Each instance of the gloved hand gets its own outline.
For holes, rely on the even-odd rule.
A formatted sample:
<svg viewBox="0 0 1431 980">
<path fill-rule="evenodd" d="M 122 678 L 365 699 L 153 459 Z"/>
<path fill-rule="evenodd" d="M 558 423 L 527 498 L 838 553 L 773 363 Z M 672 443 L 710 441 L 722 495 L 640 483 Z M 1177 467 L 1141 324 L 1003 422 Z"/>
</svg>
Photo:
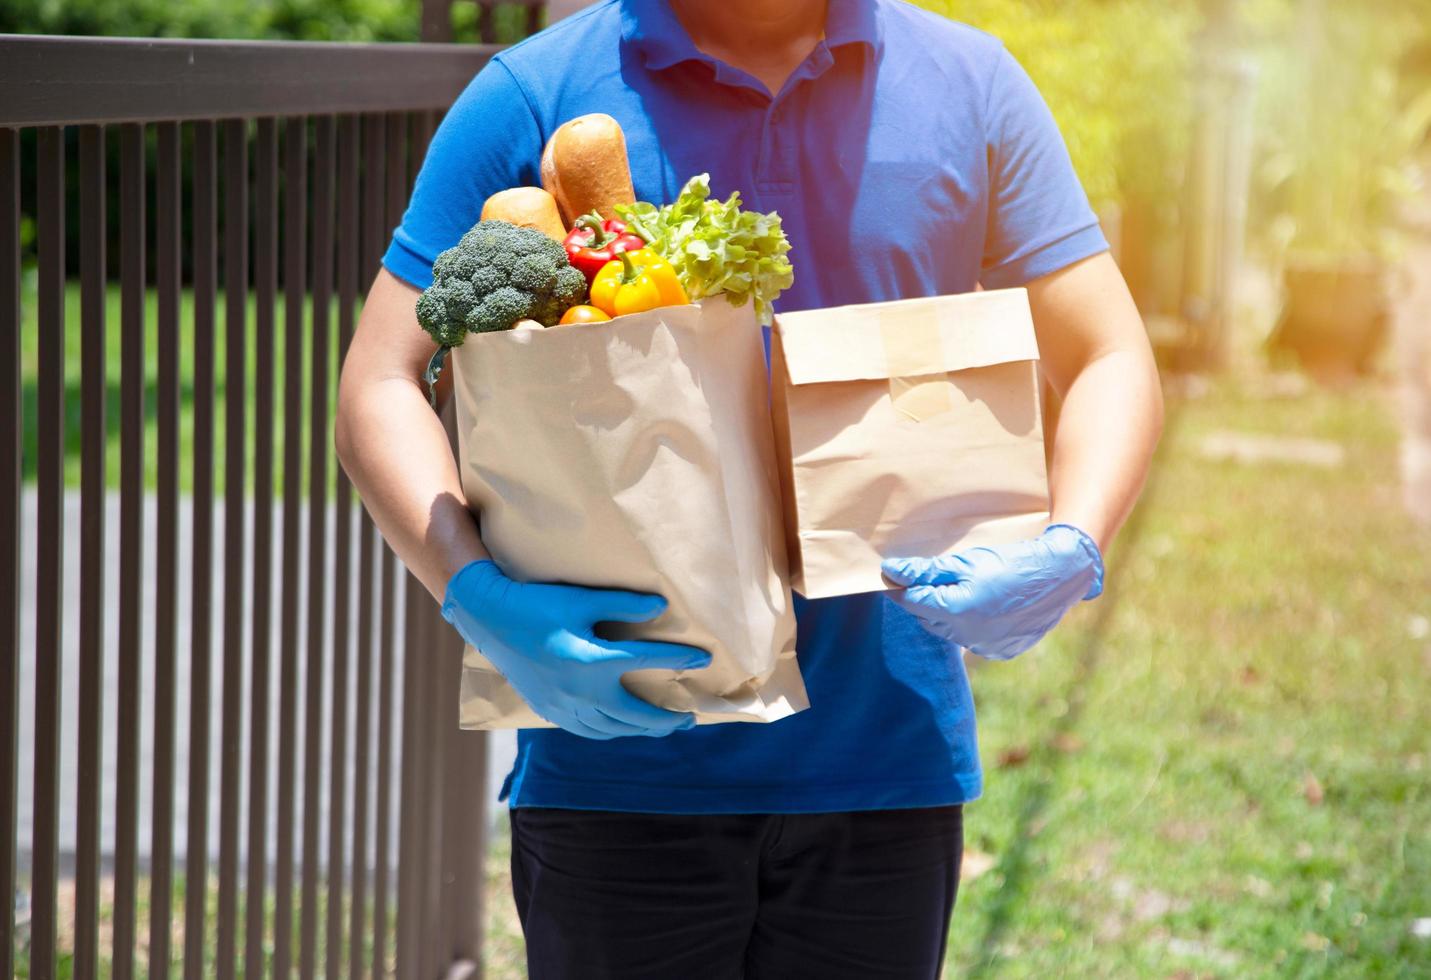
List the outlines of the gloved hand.
<svg viewBox="0 0 1431 980">
<path fill-rule="evenodd" d="M 882 565 L 885 576 L 906 589 L 891 594 L 892 600 L 917 616 L 927 630 L 989 659 L 1008 660 L 1027 650 L 1053 628 L 1076 602 L 1095 598 L 1102 593 L 1104 569 L 1098 546 L 1086 533 L 1070 525 L 1054 524 L 1037 538 L 999 547 L 979 547 L 946 557 L 887 559 Z"/>
<path fill-rule="evenodd" d="M 537 714 L 567 731 L 596 740 L 629 735 L 662 736 L 694 726 L 694 716 L 657 707 L 628 692 L 620 682 L 626 671 L 651 668 L 682 670 L 709 666 L 710 655 L 691 646 L 647 641 L 604 641 L 593 630 L 597 622 L 646 622 L 662 614 L 667 604 L 660 596 L 562 585 L 518 583 L 504 575 L 492 560 L 476 560 L 463 567 L 448 583 L 441 612 L 466 640 L 490 660 Z"/>
</svg>

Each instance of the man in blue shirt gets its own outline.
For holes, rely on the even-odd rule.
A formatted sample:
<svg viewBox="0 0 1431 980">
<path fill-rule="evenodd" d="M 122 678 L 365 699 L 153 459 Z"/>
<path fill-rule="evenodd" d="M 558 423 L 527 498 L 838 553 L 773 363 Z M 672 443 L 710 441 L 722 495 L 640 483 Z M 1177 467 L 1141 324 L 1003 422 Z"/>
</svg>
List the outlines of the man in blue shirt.
<svg viewBox="0 0 1431 980">
<path fill-rule="evenodd" d="M 501 53 L 477 76 L 439 128 L 344 365 L 336 438 L 343 461 L 385 536 L 467 639 L 486 651 L 534 708 L 561 728 L 523 732 L 507 789 L 512 809 L 514 882 L 533 977 L 922 977 L 938 975 L 957 884 L 963 805 L 982 791 L 972 705 L 960 648 L 1002 659 L 1026 650 L 1073 605 L 1101 590 L 1101 553 L 1135 502 L 1161 423 L 1161 398 L 1144 331 L 1049 113 L 1027 76 L 996 39 L 894 0 L 606 0 Z M 812 707 L 777 724 L 702 726 L 629 696 L 618 682 L 623 669 L 694 664 L 687 648 L 635 651 L 596 639 L 595 622 L 657 616 L 660 599 L 602 590 L 510 582 L 486 556 L 441 428 L 418 382 L 433 345 L 416 323 L 413 306 L 436 258 L 476 221 L 485 198 L 507 187 L 538 184 L 541 148 L 558 125 L 587 112 L 609 113 L 624 127 L 638 199 L 669 202 L 690 175 L 709 171 L 714 195 L 740 190 L 749 208 L 779 211 L 791 241 L 796 283 L 777 304 L 783 311 L 1027 285 L 1047 376 L 1064 399 L 1051 470 L 1054 524 L 1037 540 L 945 558 L 918 556 L 885 567 L 896 591 L 797 603 L 798 655 Z"/>
</svg>

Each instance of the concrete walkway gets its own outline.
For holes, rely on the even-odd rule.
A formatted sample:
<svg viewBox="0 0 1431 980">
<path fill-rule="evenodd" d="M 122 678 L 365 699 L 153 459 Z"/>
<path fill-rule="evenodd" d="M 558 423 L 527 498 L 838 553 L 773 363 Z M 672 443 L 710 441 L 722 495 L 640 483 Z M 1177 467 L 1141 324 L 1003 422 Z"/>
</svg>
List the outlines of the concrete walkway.
<svg viewBox="0 0 1431 980">
<path fill-rule="evenodd" d="M 73 491 L 65 497 L 65 584 L 64 661 L 62 671 L 61 809 L 61 854 L 73 854 L 77 800 L 79 547 L 80 495 Z M 22 595 L 18 844 L 27 867 L 33 819 L 35 539 L 36 495 L 30 488 L 23 500 Z M 119 495 L 109 494 L 106 501 L 106 587 L 103 744 L 102 849 L 107 858 L 113 854 L 116 775 Z M 183 499 L 180 510 L 177 693 L 175 850 L 181 857 L 185 851 L 189 720 L 189 655 L 191 599 L 192 533 L 190 500 Z M 144 594 L 139 851 L 142 862 L 147 862 L 151 832 L 153 725 L 153 614 L 155 595 L 154 536 L 156 501 L 146 499 Z M 219 797 L 219 752 L 222 656 L 223 505 L 216 500 L 214 510 L 215 549 L 210 743 L 209 816 L 209 854 L 217 856 Z M 495 794 L 515 752 L 514 733 L 502 732 L 492 736 L 488 788 L 495 815 Z M 271 682 L 268 692 L 271 754 L 277 741 L 279 597 L 274 595 Z M 249 669 L 245 650 L 242 756 L 244 828 L 247 824 L 248 722 L 253 692 L 248 689 Z M 327 857 L 327 749 L 332 707 L 330 690 L 324 704 L 325 755 L 321 855 Z M 303 668 L 300 661 L 298 697 L 298 815 L 301 820 L 302 794 Z M 356 670 L 349 670 L 348 821 L 351 827 L 352 702 L 356 695 Z M 275 507 L 273 583 L 280 583 L 282 515 Z M 399 788 L 399 730 L 395 730 L 391 795 L 395 807 Z M 274 782 L 270 782 L 268 822 L 271 836 L 276 825 Z M 374 746 L 369 781 L 376 780 L 376 704 L 371 712 Z M 245 583 L 251 583 L 252 518 L 250 514 Z M 325 642 L 325 677 L 332 677 L 332 640 Z M 252 594 L 245 584 L 245 623 L 252 622 Z M 333 518 L 329 510 L 328 562 L 332 561 Z M 298 634 L 302 644 L 308 627 L 301 619 Z M 393 692 L 393 706 L 401 706 L 401 689 Z M 307 542 L 306 507 L 300 540 Z M 396 818 L 390 854 L 396 855 Z M 395 672 L 401 678 L 401 645 Z M 276 774 L 276 754 L 268 769 Z M 325 636 L 331 636 L 331 623 L 326 623 Z M 357 555 L 356 532 L 351 553 Z M 239 835 L 243 849 L 247 830 Z M 356 567 L 352 584 L 356 596 Z"/>
</svg>

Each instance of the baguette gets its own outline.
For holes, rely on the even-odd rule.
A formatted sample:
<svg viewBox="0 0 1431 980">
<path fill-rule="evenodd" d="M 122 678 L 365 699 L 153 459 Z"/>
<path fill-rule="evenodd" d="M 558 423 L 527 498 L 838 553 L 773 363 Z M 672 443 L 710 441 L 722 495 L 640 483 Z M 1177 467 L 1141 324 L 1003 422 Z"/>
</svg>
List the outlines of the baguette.
<svg viewBox="0 0 1431 980">
<path fill-rule="evenodd" d="M 584 215 L 596 210 L 605 218 L 615 217 L 615 205 L 636 203 L 624 136 L 618 123 L 609 114 L 593 113 L 570 120 L 555 131 L 544 149 L 541 164 L 542 184 L 556 200 L 563 220 L 570 225 Z"/>
<path fill-rule="evenodd" d="M 482 208 L 480 220 L 502 220 L 518 226 L 533 228 L 560 242 L 566 237 L 566 226 L 560 217 L 556 201 L 550 193 L 540 188 L 520 187 L 501 191 L 488 198 Z"/>
</svg>

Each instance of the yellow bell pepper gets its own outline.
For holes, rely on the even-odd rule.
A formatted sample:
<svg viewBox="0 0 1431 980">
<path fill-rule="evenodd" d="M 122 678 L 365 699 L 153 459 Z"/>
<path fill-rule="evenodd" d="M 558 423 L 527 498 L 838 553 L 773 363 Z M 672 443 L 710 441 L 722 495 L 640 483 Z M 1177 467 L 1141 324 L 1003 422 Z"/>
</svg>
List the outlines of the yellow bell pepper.
<svg viewBox="0 0 1431 980">
<path fill-rule="evenodd" d="M 667 261 L 649 249 L 637 249 L 621 253 L 598 272 L 590 288 L 590 304 L 614 317 L 661 307 L 688 304 L 689 300 L 674 270 Z"/>
</svg>

